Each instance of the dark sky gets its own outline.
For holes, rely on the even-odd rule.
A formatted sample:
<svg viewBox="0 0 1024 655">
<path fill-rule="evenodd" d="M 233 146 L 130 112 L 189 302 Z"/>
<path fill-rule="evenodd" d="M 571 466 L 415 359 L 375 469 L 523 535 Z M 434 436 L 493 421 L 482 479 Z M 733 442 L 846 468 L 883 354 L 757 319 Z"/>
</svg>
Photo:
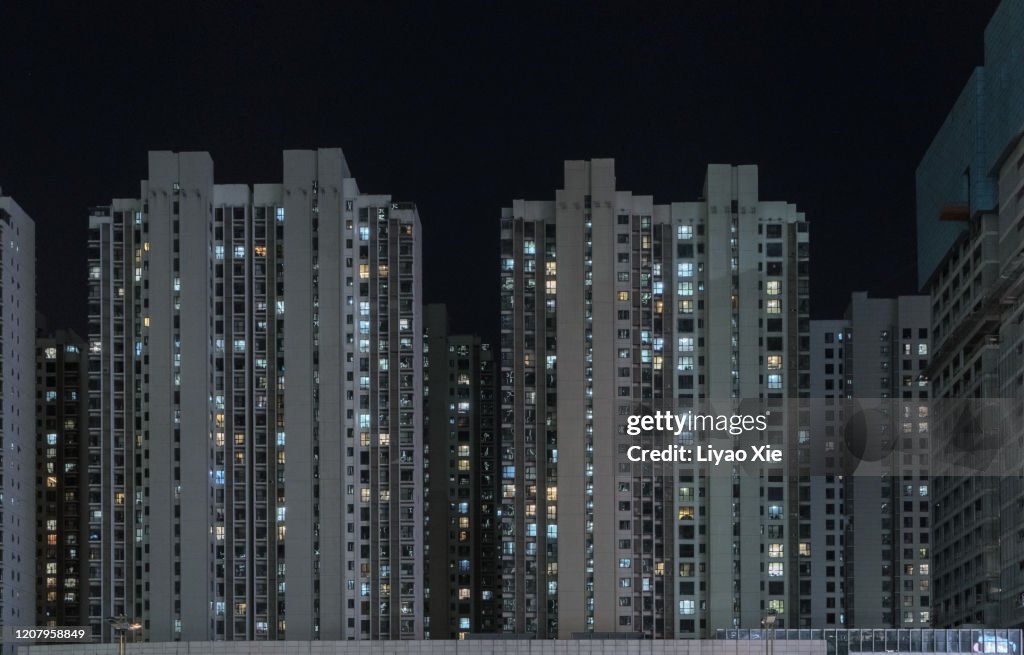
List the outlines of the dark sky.
<svg viewBox="0 0 1024 655">
<path fill-rule="evenodd" d="M 996 0 L 942 1 L 576 3 L 572 4 L 331 2 L 322 6 L 275 2 L 276 10 L 217 2 L 191 6 L 165 3 L 118 6 L 86 2 L 49 3 L 14 0 L 0 3 L 0 185 L 37 220 L 38 305 L 54 326 L 84 327 L 87 208 L 137 193 L 149 149 L 209 150 L 214 158 L 217 182 L 273 182 L 281 177 L 281 149 L 342 146 L 362 190 L 418 202 L 425 231 L 425 299 L 449 302 L 455 330 L 493 332 L 497 309 L 497 238 L 499 210 L 514 198 L 549 199 L 560 185 L 563 159 L 615 157 L 619 186 L 664 202 L 697 199 L 706 163 L 759 163 L 762 199 L 794 201 L 812 222 L 812 312 L 815 318 L 838 316 L 853 289 L 881 295 L 915 291 L 914 168 L 974 66 L 982 64 L 982 36 Z"/>
</svg>

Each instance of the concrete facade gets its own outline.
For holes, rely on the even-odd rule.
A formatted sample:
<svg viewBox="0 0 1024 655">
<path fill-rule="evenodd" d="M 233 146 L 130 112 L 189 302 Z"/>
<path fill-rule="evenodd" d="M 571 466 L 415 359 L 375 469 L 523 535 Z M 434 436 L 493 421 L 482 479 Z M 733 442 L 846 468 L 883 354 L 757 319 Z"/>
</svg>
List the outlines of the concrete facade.
<svg viewBox="0 0 1024 655">
<path fill-rule="evenodd" d="M 35 224 L 12 197 L 0 195 L 0 437 L 2 449 L 0 453 L 0 495 L 0 624 L 4 626 L 34 625 L 35 619 L 35 396 Z M 3 653 L 11 652 L 11 646 L 5 644 Z"/>
</svg>

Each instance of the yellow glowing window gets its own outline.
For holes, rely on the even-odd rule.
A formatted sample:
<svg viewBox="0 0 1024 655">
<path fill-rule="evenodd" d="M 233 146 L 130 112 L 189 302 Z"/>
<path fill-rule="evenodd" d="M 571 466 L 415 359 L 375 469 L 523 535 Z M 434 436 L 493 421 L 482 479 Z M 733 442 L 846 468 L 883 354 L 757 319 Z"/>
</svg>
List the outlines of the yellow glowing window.
<svg viewBox="0 0 1024 655">
<path fill-rule="evenodd" d="M 359 275 L 360 279 L 369 279 L 369 264 L 359 264 Z"/>
<path fill-rule="evenodd" d="M 619 291 L 618 294 L 618 300 L 621 301 L 628 301 L 629 299 L 629 292 L 627 291 Z"/>
<path fill-rule="evenodd" d="M 773 355 L 768 355 L 767 360 L 767 366 L 768 370 L 781 370 L 782 364 L 782 356 L 777 354 Z"/>
<path fill-rule="evenodd" d="M 360 498 L 362 502 L 369 502 L 370 498 L 370 489 L 365 487 L 360 489 Z"/>
</svg>

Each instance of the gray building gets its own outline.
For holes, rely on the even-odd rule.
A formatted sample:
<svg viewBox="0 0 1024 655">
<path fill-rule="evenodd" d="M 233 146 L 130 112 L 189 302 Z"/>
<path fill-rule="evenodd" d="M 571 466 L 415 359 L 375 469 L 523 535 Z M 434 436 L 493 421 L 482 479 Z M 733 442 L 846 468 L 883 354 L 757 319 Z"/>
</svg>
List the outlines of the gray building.
<svg viewBox="0 0 1024 655">
<path fill-rule="evenodd" d="M 13 198 L 0 194 L 0 435 L 2 450 L 0 457 L 0 495 L 0 577 L 0 626 L 34 625 L 35 621 L 35 400 L 35 224 Z M 11 644 L 3 644 L 4 652 L 12 652 Z"/>
<path fill-rule="evenodd" d="M 918 261 L 918 284 L 924 290 L 940 261 L 959 235 L 968 229 L 967 220 L 983 212 L 995 211 L 997 199 L 997 163 L 1024 125 L 1024 62 L 1018 45 L 1024 37 L 1024 0 L 1002 0 L 984 32 L 984 64 L 975 69 L 919 164 L 916 174 Z"/>
<path fill-rule="evenodd" d="M 433 304 L 424 308 L 425 341 L 424 378 L 428 470 L 425 514 L 427 534 L 426 566 L 429 592 L 427 633 L 430 639 L 464 639 L 474 633 L 495 632 L 498 587 L 496 534 L 497 448 L 495 403 L 496 387 L 495 362 L 491 345 L 478 336 L 450 334 L 445 305 Z"/>
<path fill-rule="evenodd" d="M 1024 382 L 1024 335 L 1021 328 L 1024 282 L 1024 247 L 1019 228 L 1024 218 L 1024 145 L 1019 134 L 1008 146 L 996 166 L 999 201 L 997 210 L 976 215 L 944 258 L 932 278 L 931 291 L 936 351 L 931 371 L 933 396 L 942 401 L 934 418 L 940 431 L 934 449 L 937 472 L 934 519 L 935 579 L 934 603 L 937 625 L 954 626 L 970 623 L 1012 626 L 1024 626 L 1024 531 L 1024 494 L 1019 453 Z"/>
<path fill-rule="evenodd" d="M 846 512 L 844 494 L 843 441 L 843 412 L 845 393 L 845 338 L 850 323 L 845 320 L 813 320 L 810 326 L 811 349 L 810 356 L 812 410 L 810 435 L 812 476 L 810 481 L 811 497 L 817 500 L 810 505 L 811 529 L 810 557 L 811 579 L 811 625 L 816 628 L 835 627 L 849 624 L 846 605 L 845 552 Z"/>
<path fill-rule="evenodd" d="M 633 463 L 624 456 L 634 439 L 625 433 L 628 415 L 710 409 L 738 413 L 743 398 L 784 408 L 786 399 L 809 396 L 808 224 L 792 204 L 759 199 L 756 166 L 709 165 L 701 201 L 657 205 L 652 198 L 616 188 L 613 160 L 566 161 L 564 187 L 549 201 L 514 201 L 501 218 L 500 479 L 501 630 L 562 639 L 579 632 L 638 633 L 657 638 L 695 638 L 721 627 L 757 627 L 768 609 L 778 613 L 778 626 L 810 625 L 810 567 L 798 554 L 810 539 L 810 516 L 809 473 L 801 412 L 776 411 L 772 426 L 758 438 L 791 448 L 790 464 L 762 478 L 726 468 L 712 476 L 706 465 Z M 679 444 L 699 444 L 711 436 L 703 432 L 680 432 Z M 664 437 L 645 437 L 653 445 L 664 445 Z"/>
<path fill-rule="evenodd" d="M 81 626 L 87 624 L 88 539 L 88 502 L 86 473 L 88 466 L 87 416 L 88 356 L 85 341 L 70 331 L 58 330 L 51 334 L 39 337 L 36 342 L 36 553 L 36 624 L 52 626 Z"/>
<path fill-rule="evenodd" d="M 812 397 L 816 399 L 812 414 L 815 467 L 821 466 L 823 475 L 812 480 L 813 497 L 824 500 L 812 504 L 812 544 L 816 617 L 813 625 L 832 626 L 844 624 L 859 628 L 920 627 L 931 623 L 931 537 L 930 412 L 928 378 L 925 374 L 930 348 L 930 299 L 926 296 L 903 296 L 892 299 L 871 298 L 862 292 L 853 294 L 843 321 L 812 321 Z"/>
<path fill-rule="evenodd" d="M 148 175 L 137 198 L 116 199 L 89 217 L 89 340 L 91 400 L 89 414 L 89 622 L 95 634 L 110 639 L 106 616 L 123 614 L 141 621 L 149 640 L 419 638 L 423 632 L 422 507 L 422 330 L 420 306 L 421 229 L 416 208 L 386 196 L 361 194 L 339 149 L 285 151 L 281 184 L 217 185 L 208 153 L 150 152 Z"/>
</svg>

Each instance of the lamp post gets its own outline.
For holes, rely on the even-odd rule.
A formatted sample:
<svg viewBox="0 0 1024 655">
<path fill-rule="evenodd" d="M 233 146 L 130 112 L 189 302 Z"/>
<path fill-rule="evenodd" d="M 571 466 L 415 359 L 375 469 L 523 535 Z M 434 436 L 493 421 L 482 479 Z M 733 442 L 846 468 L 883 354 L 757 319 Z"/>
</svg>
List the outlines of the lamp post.
<svg viewBox="0 0 1024 655">
<path fill-rule="evenodd" d="M 776 610 L 772 609 L 767 610 L 763 619 L 763 625 L 765 629 L 765 651 L 766 655 L 774 655 L 775 651 L 774 646 L 774 628 L 776 617 Z"/>
<path fill-rule="evenodd" d="M 126 655 L 127 649 L 127 633 L 130 632 L 134 633 L 142 629 L 142 624 L 136 621 L 128 619 L 124 614 L 108 617 L 107 621 L 111 624 L 112 629 L 117 637 L 117 655 Z"/>
</svg>

